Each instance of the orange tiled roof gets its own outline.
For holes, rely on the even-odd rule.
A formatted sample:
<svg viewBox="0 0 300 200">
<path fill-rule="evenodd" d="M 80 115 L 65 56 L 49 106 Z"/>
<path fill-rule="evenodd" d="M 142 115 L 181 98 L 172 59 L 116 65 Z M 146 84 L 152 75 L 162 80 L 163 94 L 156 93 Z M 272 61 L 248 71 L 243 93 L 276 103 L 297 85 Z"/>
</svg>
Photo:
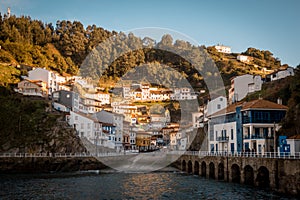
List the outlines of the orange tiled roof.
<svg viewBox="0 0 300 200">
<path fill-rule="evenodd" d="M 296 135 L 294 135 L 289 137 L 288 139 L 300 139 L 300 134 Z"/>
<path fill-rule="evenodd" d="M 269 101 L 262 99 L 257 99 L 259 100 L 255 100 L 248 102 L 247 102 L 244 104 L 243 105 L 242 110 L 253 109 L 285 109 L 283 110 L 288 109 L 288 107 L 283 105 L 279 104 Z"/>
<path fill-rule="evenodd" d="M 285 110 L 289 107 L 282 105 L 266 100 L 262 99 L 257 99 L 259 100 L 253 100 L 249 102 L 238 102 L 227 107 L 211 115 L 210 117 L 222 115 L 226 115 L 224 114 L 229 113 L 235 112 L 237 106 L 242 106 L 242 110 L 255 109 L 268 109 Z"/>
</svg>

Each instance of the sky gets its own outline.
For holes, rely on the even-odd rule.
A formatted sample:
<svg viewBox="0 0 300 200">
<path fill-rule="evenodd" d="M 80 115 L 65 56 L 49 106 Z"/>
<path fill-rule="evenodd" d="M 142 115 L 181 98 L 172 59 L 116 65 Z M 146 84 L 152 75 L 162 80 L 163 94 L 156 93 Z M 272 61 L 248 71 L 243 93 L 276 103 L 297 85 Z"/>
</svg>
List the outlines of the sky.
<svg viewBox="0 0 300 200">
<path fill-rule="evenodd" d="M 110 31 L 125 32 L 129 30 L 147 27 L 158 27 L 164 29 L 169 29 L 178 32 L 187 36 L 195 41 L 200 45 L 210 46 L 218 44 L 222 44 L 231 47 L 233 52 L 238 53 L 246 51 L 248 47 L 253 47 L 262 50 L 269 50 L 284 63 L 294 67 L 300 64 L 300 0 L 294 0 L 195 0 L 104 0 L 36 0 L 0 0 L 0 12 L 4 14 L 9 6 L 13 15 L 20 16 L 22 15 L 29 16 L 33 19 L 38 19 L 44 22 L 56 24 L 57 20 L 72 20 L 80 21 L 85 26 L 94 24 L 102 27 Z"/>
</svg>

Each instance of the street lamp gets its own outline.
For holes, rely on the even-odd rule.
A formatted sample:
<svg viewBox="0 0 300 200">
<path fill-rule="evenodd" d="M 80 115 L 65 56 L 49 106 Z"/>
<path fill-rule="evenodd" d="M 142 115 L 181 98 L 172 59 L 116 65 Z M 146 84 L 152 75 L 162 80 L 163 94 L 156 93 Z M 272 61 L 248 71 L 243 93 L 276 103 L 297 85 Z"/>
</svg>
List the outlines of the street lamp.
<svg viewBox="0 0 300 200">
<path fill-rule="evenodd" d="M 276 125 L 274 121 L 273 133 L 274 139 L 274 156 L 276 156 L 276 151 L 277 153 L 276 148 Z"/>
<path fill-rule="evenodd" d="M 204 127 L 204 118 L 205 120 L 204 113 L 204 100 L 202 96 L 200 96 L 200 94 L 204 94 L 206 91 L 203 89 L 198 92 L 195 93 L 198 94 L 202 102 L 202 119 L 203 117 L 202 121 L 202 125 L 200 125 L 200 127 Z M 199 120 L 200 122 L 200 118 L 199 116 Z"/>
<path fill-rule="evenodd" d="M 229 171 L 228 166 L 229 168 L 228 159 L 227 146 L 226 144 L 225 148 L 226 162 L 227 167 L 226 168 L 226 177 L 228 183 L 229 181 Z"/>
</svg>

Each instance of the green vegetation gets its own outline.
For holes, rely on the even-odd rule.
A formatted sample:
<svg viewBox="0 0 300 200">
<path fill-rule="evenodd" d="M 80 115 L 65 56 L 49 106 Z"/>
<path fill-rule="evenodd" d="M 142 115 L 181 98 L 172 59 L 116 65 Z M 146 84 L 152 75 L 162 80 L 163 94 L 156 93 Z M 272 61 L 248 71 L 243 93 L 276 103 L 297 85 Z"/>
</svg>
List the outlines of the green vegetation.
<svg viewBox="0 0 300 200">
<path fill-rule="evenodd" d="M 11 84 L 15 84 L 19 82 L 20 80 L 20 78 L 19 78 L 21 74 L 20 70 L 19 70 L 14 67 L 10 65 L 4 64 L 0 64 L 0 86 L 10 87 L 8 86 Z"/>
<path fill-rule="evenodd" d="M 173 41 L 171 35 L 164 35 L 161 40 L 157 42 L 150 38 L 139 38 L 131 34 L 126 35 L 122 33 L 110 32 L 94 25 L 84 27 L 79 21 L 57 21 L 55 27 L 51 24 L 46 24 L 41 21 L 32 19 L 24 16 L 19 17 L 13 16 L 8 18 L 0 16 L 0 85 L 7 89 L 1 93 L 2 119 L 5 125 L 10 124 L 6 129 L 13 133 L 13 137 L 17 137 L 19 125 L 19 115 L 27 123 L 22 126 L 22 132 L 26 131 L 30 134 L 39 133 L 38 128 L 31 119 L 42 124 L 44 120 L 51 122 L 51 116 L 45 113 L 45 103 L 35 101 L 31 104 L 26 98 L 17 97 L 8 90 L 9 86 L 18 82 L 21 75 L 25 75 L 29 69 L 25 66 L 42 67 L 56 71 L 62 74 L 66 73 L 76 75 L 80 71 L 82 76 L 88 76 L 97 81 L 105 87 L 109 88 L 122 79 L 126 81 L 126 77 L 134 77 L 140 80 L 149 79 L 155 84 L 163 86 L 171 86 L 174 81 L 179 85 L 185 84 L 181 80 L 186 80 L 196 90 L 205 88 L 204 78 L 214 77 L 217 73 L 208 71 L 216 64 L 227 88 L 230 84 L 230 78 L 244 74 L 256 74 L 264 76 L 267 70 L 276 70 L 287 67 L 287 65 L 281 65 L 280 60 L 274 57 L 270 51 L 249 48 L 241 54 L 251 56 L 249 63 L 244 63 L 237 60 L 237 54 L 225 54 L 217 52 L 214 47 L 194 46 L 188 42 L 180 40 Z M 300 127 L 298 128 L 300 100 L 299 74 L 298 70 L 295 77 L 264 85 L 263 91 L 247 98 L 256 98 L 260 96 L 270 100 L 276 101 L 277 97 L 281 97 L 290 108 L 282 129 L 292 134 L 300 134 Z M 180 108 L 175 108 L 174 104 L 164 105 L 173 113 L 177 113 L 176 118 L 180 119 Z M 101 46 L 101 42 L 105 41 L 109 38 L 115 41 L 113 46 L 105 45 Z M 136 49 L 127 53 L 118 57 L 119 53 L 131 49 Z M 201 66 L 193 66 L 191 59 L 198 62 Z M 134 76 L 140 71 L 140 77 Z M 0 129 L 4 131 L 4 124 Z M 160 83 L 154 82 L 159 79 Z M 9 119 L 13 121 L 5 121 Z"/>
<path fill-rule="evenodd" d="M 0 87 L 0 107 L 1 111 L 0 120 L 0 137 L 3 138 L 0 142 L 0 152 L 33 153 L 44 153 L 51 152 L 56 153 L 63 152 L 61 153 L 70 152 L 82 152 L 85 150 L 79 139 L 75 135 L 73 129 L 68 129 L 64 124 L 59 124 L 58 120 L 62 120 L 63 117 L 60 113 L 47 111 L 51 105 L 50 102 L 38 97 L 24 97 L 21 95 L 11 93 L 11 91 L 4 87 Z"/>
</svg>

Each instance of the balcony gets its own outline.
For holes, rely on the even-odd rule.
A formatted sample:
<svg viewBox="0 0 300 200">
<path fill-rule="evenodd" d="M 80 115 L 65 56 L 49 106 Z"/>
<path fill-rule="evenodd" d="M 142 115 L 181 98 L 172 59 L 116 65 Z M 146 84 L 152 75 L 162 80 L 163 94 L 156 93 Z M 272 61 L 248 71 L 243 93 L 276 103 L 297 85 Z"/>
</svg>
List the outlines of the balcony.
<svg viewBox="0 0 300 200">
<path fill-rule="evenodd" d="M 226 137 L 223 136 L 215 138 L 218 140 L 216 141 L 223 142 L 228 142 L 229 138 L 229 136 L 224 136 Z"/>
<path fill-rule="evenodd" d="M 247 135 L 242 138 L 244 139 L 273 139 L 273 136 L 268 136 L 254 135 L 250 135 L 252 136 L 248 135 L 250 136 Z"/>
</svg>

